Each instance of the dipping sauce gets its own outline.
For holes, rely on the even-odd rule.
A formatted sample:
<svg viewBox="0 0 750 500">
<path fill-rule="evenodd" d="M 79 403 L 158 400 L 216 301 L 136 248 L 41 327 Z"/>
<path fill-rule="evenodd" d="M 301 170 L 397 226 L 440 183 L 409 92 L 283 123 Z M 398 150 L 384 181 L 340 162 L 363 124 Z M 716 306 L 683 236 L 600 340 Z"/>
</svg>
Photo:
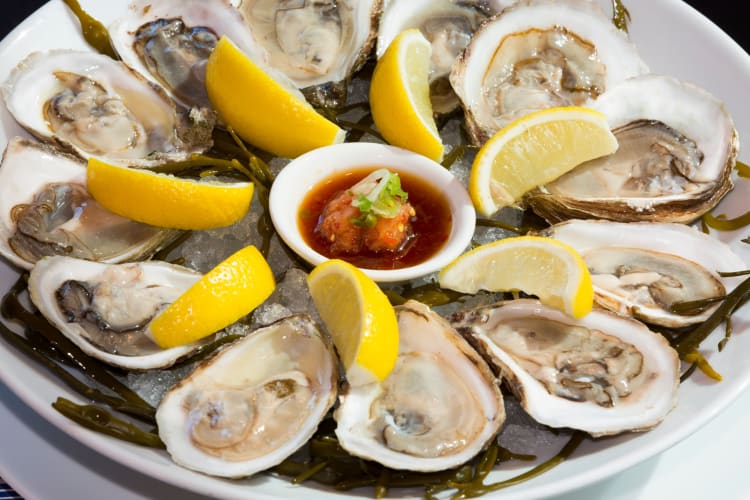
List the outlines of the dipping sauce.
<svg viewBox="0 0 750 500">
<path fill-rule="evenodd" d="M 365 249 L 358 253 L 337 254 L 331 251 L 331 243 L 317 233 L 316 228 L 324 208 L 339 192 L 347 190 L 379 167 L 372 167 L 353 170 L 332 175 L 313 188 L 302 201 L 298 215 L 298 226 L 305 242 L 315 251 L 329 258 L 339 258 L 361 268 L 382 270 L 399 269 L 416 265 L 434 256 L 447 241 L 452 229 L 452 217 L 447 199 L 441 192 L 417 176 L 401 172 L 397 169 L 387 168 L 400 176 L 402 189 L 408 194 L 408 201 L 415 210 L 415 216 L 411 222 L 412 235 L 403 248 L 396 252 L 372 252 Z"/>
</svg>

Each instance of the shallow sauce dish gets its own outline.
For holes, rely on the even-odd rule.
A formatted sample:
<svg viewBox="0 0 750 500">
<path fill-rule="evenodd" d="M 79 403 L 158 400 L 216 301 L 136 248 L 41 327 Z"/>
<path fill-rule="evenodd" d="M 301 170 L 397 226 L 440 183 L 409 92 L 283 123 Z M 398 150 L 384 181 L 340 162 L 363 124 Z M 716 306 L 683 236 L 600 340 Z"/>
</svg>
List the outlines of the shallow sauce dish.
<svg viewBox="0 0 750 500">
<path fill-rule="evenodd" d="M 276 231 L 294 251 L 312 265 L 320 264 L 328 258 L 315 250 L 306 242 L 298 225 L 298 219 L 301 205 L 307 194 L 319 184 L 335 175 L 356 170 L 386 168 L 395 172 L 401 172 L 419 177 L 446 197 L 452 217 L 451 230 L 447 240 L 437 252 L 419 264 L 398 269 L 361 269 L 376 282 L 397 282 L 418 278 L 439 270 L 464 251 L 470 243 L 475 227 L 475 212 L 468 194 L 462 184 L 441 165 L 425 157 L 400 148 L 374 143 L 345 143 L 313 150 L 293 160 L 283 168 L 273 183 L 269 197 L 269 209 Z"/>
<path fill-rule="evenodd" d="M 612 439 L 588 441 L 570 458 L 554 469 L 530 481 L 487 496 L 508 499 L 521 499 L 549 497 L 601 480 L 656 455 L 688 436 L 719 413 L 750 385 L 750 366 L 745 359 L 750 347 L 750 310 L 746 307 L 734 316 L 734 333 L 726 348 L 720 354 L 715 347 L 724 332 L 716 330 L 704 343 L 704 354 L 725 379 L 719 384 L 694 376 L 680 387 L 678 406 L 659 427 L 647 433 L 620 436 Z M 737 124 L 741 144 L 750 144 L 750 103 L 746 98 L 746 90 L 750 84 L 750 57 L 726 35 L 685 4 L 676 0 L 631 0 L 625 2 L 632 16 L 631 36 L 653 71 L 686 79 L 705 87 L 725 102 Z M 52 424 L 89 447 L 125 465 L 165 482 L 207 495 L 224 498 L 278 498 L 304 495 L 308 498 L 329 498 L 332 492 L 317 486 L 293 486 L 285 479 L 262 475 L 247 480 L 226 481 L 191 472 L 172 463 L 166 453 L 143 448 L 91 432 L 65 418 L 49 406 L 59 395 L 81 402 L 80 398 L 4 342 L 0 343 L 0 379 L 27 404 Z M 31 51 L 52 48 L 86 49 L 76 23 L 61 0 L 54 0 L 29 19 L 0 44 L 0 79 L 4 79 L 15 64 Z M 750 182 L 740 179 L 735 188 L 715 211 L 733 217 L 748 210 Z M 106 23 L 122 12 L 128 2 L 100 2 L 81 0 L 82 7 Z M 713 234 L 726 242 L 748 263 L 750 251 L 740 240 L 747 237 L 747 230 Z M 0 144 L 4 147 L 9 137 L 22 133 L 4 108 L 0 106 Z M 17 271 L 3 262 L 0 266 L 0 282 L 3 294 L 17 278 Z M 517 473 L 517 465 L 507 470 L 495 470 L 489 480 L 496 481 Z M 360 498 L 368 496 L 368 490 L 357 490 L 347 494 L 336 493 L 338 498 Z M 741 150 L 739 159 L 747 163 L 748 154 Z M 669 30 L 665 30 L 663 19 L 670 19 Z"/>
</svg>

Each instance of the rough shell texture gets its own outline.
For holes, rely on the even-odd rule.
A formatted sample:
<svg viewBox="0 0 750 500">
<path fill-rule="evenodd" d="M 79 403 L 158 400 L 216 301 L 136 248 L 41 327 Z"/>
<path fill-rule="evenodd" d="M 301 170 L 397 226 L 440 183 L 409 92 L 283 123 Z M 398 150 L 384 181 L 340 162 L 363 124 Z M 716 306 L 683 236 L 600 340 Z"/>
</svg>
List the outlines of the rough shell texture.
<svg viewBox="0 0 750 500">
<path fill-rule="evenodd" d="M 668 146 L 664 155 L 653 153 L 665 150 L 658 137 L 641 139 L 650 150 L 647 156 L 640 155 L 629 161 L 625 146 L 609 157 L 584 164 L 548 185 L 528 193 L 526 200 L 536 213 L 553 223 L 572 218 L 603 218 L 617 221 L 691 222 L 714 207 L 733 186 L 731 175 L 739 148 L 738 135 L 731 117 L 721 101 L 703 89 L 671 77 L 656 75 L 644 75 L 623 81 L 600 96 L 592 106 L 605 114 L 616 136 L 619 129 L 639 123 L 663 123 L 674 133 L 677 146 L 686 143 L 695 148 L 700 159 L 695 164 L 680 155 L 677 147 Z M 641 193 L 622 193 L 620 186 L 626 186 L 636 178 L 643 188 Z M 581 183 L 582 188 L 574 190 L 563 186 L 572 186 L 574 182 Z M 613 175 L 622 168 L 625 174 Z M 647 160 L 652 155 L 656 160 Z"/>
<path fill-rule="evenodd" d="M 595 4 L 589 1 L 569 1 L 534 0 L 518 2 L 485 21 L 476 32 L 454 66 L 450 76 L 451 85 L 461 101 L 469 133 L 476 144 L 482 144 L 505 123 L 530 111 L 555 105 L 584 104 L 591 100 L 585 94 L 576 98 L 579 102 L 569 102 L 569 97 L 558 93 L 556 80 L 563 87 L 566 83 L 566 72 L 576 68 L 587 68 L 593 60 L 597 66 L 594 74 L 585 73 L 576 77 L 582 84 L 597 79 L 602 81 L 592 89 L 597 95 L 626 78 L 647 72 L 647 67 L 626 35 L 614 27 L 611 22 Z M 528 46 L 523 40 L 528 36 L 544 38 L 555 31 L 560 33 L 554 37 L 564 41 L 576 40 L 570 54 L 562 54 L 549 61 L 540 61 L 536 50 L 528 53 Z M 523 71 L 523 78 L 509 79 L 508 83 L 515 82 L 510 87 L 508 97 L 501 98 L 516 110 L 512 113 L 493 116 L 499 106 L 487 103 L 488 93 L 498 91 L 495 78 L 512 76 L 516 71 Z M 540 79 L 536 74 L 540 69 L 548 71 L 562 60 L 560 70 L 554 70 L 549 78 Z M 490 67 L 500 59 L 505 62 L 499 67 L 498 76 L 489 73 Z M 548 53 L 556 53 L 555 42 L 549 46 Z M 583 51 L 591 54 L 581 59 L 574 59 Z M 522 95 L 523 101 L 530 100 L 529 105 L 519 103 L 518 95 Z M 538 89 L 527 85 L 540 82 L 544 84 Z"/>
<path fill-rule="evenodd" d="M 166 394 L 159 405 L 156 416 L 159 433 L 174 461 L 188 468 L 212 475 L 232 478 L 249 476 L 278 464 L 308 441 L 336 399 L 338 371 L 331 344 L 308 315 L 294 315 L 255 331 L 229 345 L 200 365 Z"/>
<path fill-rule="evenodd" d="M 558 428 L 570 428 L 582 430 L 594 436 L 610 435 L 628 431 L 646 430 L 657 425 L 676 404 L 679 381 L 679 360 L 677 354 L 662 336 L 654 333 L 638 321 L 596 309 L 578 321 L 533 299 L 521 299 L 454 313 L 450 322 L 501 370 L 504 378 L 529 415 L 540 423 Z M 576 338 L 568 339 L 568 329 L 576 332 Z M 536 370 L 536 376 L 531 375 L 531 369 Z M 632 371 L 620 373 L 622 368 Z"/>
<path fill-rule="evenodd" d="M 63 254 L 114 263 L 148 257 L 173 240 L 180 232 L 152 227 L 132 221 L 109 212 L 89 197 L 85 191 L 86 179 L 86 165 L 78 158 L 47 145 L 16 137 L 10 140 L 5 150 L 0 168 L 0 254 L 19 267 L 29 270 L 41 255 Z M 18 244 L 18 223 L 25 220 L 26 214 L 13 207 L 30 206 L 45 186 L 60 184 L 78 186 L 84 198 L 78 202 L 64 203 L 61 199 L 47 200 L 37 213 L 29 213 L 28 228 L 24 227 L 22 233 L 29 236 Z M 28 243 L 28 250 L 20 254 L 18 245 L 26 247 Z M 49 206 L 55 206 L 58 212 L 50 211 Z"/>
<path fill-rule="evenodd" d="M 720 277 L 717 272 L 741 270 L 745 267 L 743 261 L 724 243 L 703 233 L 692 227 L 674 223 L 623 223 L 589 220 L 569 220 L 542 231 L 543 235 L 558 239 L 572 246 L 587 260 L 588 256 L 599 250 L 609 249 L 615 252 L 620 248 L 627 251 L 642 250 L 659 255 L 674 256 L 699 268 L 723 285 L 721 292 L 729 292 L 741 282 L 741 277 Z M 658 306 L 658 300 L 652 303 L 652 293 L 644 294 L 652 285 L 635 287 L 633 283 L 625 284 L 624 294 L 606 286 L 610 280 L 601 280 L 593 275 L 595 300 L 601 305 L 616 312 L 632 316 L 650 323 L 671 327 L 685 326 L 705 321 L 717 306 L 710 307 L 698 314 L 680 315 Z M 623 274 L 620 281 L 624 284 L 628 273 L 662 273 L 668 282 L 674 280 L 667 269 L 641 269 L 622 270 Z M 675 289 L 688 293 L 680 283 Z"/>
<path fill-rule="evenodd" d="M 462 464 L 478 453 L 497 433 L 505 418 L 505 412 L 497 381 L 486 364 L 464 339 L 455 332 L 446 321 L 421 303 L 410 301 L 397 308 L 399 324 L 399 358 L 393 371 L 382 383 L 353 387 L 340 397 L 340 405 L 333 415 L 337 422 L 336 434 L 342 447 L 354 455 L 373 460 L 392 468 L 422 471 L 444 470 Z"/>
<path fill-rule="evenodd" d="M 197 349 L 204 341 L 162 350 L 149 338 L 146 331 L 107 332 L 106 335 L 123 337 L 125 342 L 145 341 L 148 346 L 147 351 L 126 355 L 116 351 L 123 346 L 105 350 L 103 341 L 85 325 L 92 313 L 97 316 L 90 326 L 95 327 L 97 322 L 110 322 L 113 317 L 120 317 L 125 324 L 130 320 L 129 315 L 146 308 L 144 301 L 149 301 L 149 312 L 156 311 L 173 300 L 200 278 L 200 274 L 185 268 L 159 261 L 152 261 L 124 264 L 105 264 L 67 257 L 57 256 L 42 259 L 32 269 L 28 283 L 31 300 L 47 319 L 70 340 L 89 355 L 111 365 L 131 370 L 144 370 L 168 367 Z M 61 309 L 58 297 L 62 287 L 72 280 L 85 284 L 91 292 L 98 288 L 102 295 L 101 311 L 86 307 L 79 318 L 72 318 Z"/>
</svg>

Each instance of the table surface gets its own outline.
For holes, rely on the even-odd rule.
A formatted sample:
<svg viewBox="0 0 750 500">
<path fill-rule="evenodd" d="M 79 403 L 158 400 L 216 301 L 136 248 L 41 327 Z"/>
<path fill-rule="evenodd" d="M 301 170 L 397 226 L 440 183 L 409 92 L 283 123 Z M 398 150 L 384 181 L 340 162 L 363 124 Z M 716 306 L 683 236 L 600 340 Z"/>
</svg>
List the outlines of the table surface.
<svg viewBox="0 0 750 500">
<path fill-rule="evenodd" d="M 148 498 L 180 498 L 190 500 L 203 497 L 166 484 L 125 467 L 100 455 L 48 424 L 0 383 L 0 475 L 28 499 L 100 497 L 106 494 L 109 500 L 132 500 Z M 746 415 L 750 413 L 750 392 L 747 392 L 717 417 L 693 435 L 667 451 L 614 477 L 588 487 L 560 496 L 557 500 L 581 500 L 607 498 L 611 500 L 669 498 L 688 500 L 709 498 L 717 495 L 724 500 L 744 500 L 750 498 L 750 482 L 746 478 L 747 445 L 750 441 L 750 429 L 746 424 Z M 691 0 L 689 3 L 722 28 L 747 50 L 750 45 L 750 32 L 730 2 Z M 45 2 L 40 0 L 26 0 L 22 2 L 4 2 L 3 15 L 0 19 L 0 38 L 4 37 L 10 29 Z M 39 480 L 40 471 L 44 471 L 44 481 Z"/>
</svg>

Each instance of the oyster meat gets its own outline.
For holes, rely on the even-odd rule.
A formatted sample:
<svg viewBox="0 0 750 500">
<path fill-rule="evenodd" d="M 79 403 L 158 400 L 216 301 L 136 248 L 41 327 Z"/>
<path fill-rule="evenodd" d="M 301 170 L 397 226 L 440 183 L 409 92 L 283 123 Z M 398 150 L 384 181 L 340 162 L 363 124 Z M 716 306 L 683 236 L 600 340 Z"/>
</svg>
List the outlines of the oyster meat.
<svg viewBox="0 0 750 500">
<path fill-rule="evenodd" d="M 616 29 L 596 4 L 588 0 L 529 0 L 517 2 L 484 22 L 473 36 L 451 71 L 450 81 L 463 106 L 468 131 L 475 144 L 482 144 L 505 124 L 530 112 L 555 106 L 586 105 L 617 83 L 629 77 L 645 73 L 647 68 L 634 46 L 624 33 Z"/>
<path fill-rule="evenodd" d="M 63 255 L 104 262 L 122 262 L 150 256 L 175 238 L 180 232 L 139 223 L 115 214 L 104 208 L 91 197 L 86 188 L 86 165 L 78 158 L 50 146 L 15 137 L 11 139 L 4 153 L 0 171 L 0 254 L 19 267 L 30 269 L 37 260 L 47 255 Z"/>
<path fill-rule="evenodd" d="M 109 364 L 131 370 L 143 370 L 168 367 L 206 343 L 208 339 L 168 349 L 162 349 L 151 338 L 148 327 L 151 320 L 199 279 L 201 274 L 183 267 L 159 261 L 151 261 L 122 264 L 105 264 L 61 256 L 42 258 L 32 269 L 28 281 L 30 298 L 39 311 L 60 331 L 87 354 Z"/>
<path fill-rule="evenodd" d="M 474 456 L 495 436 L 505 419 L 503 400 L 496 380 L 486 363 L 440 316 L 421 303 L 410 301 L 397 308 L 399 330 L 399 355 L 394 369 L 383 382 L 350 387 L 340 395 L 340 404 L 333 414 L 337 422 L 336 434 L 342 447 L 354 455 L 376 461 L 391 468 L 424 471 L 442 470 L 460 465 Z"/>
<path fill-rule="evenodd" d="M 673 223 L 623 223 L 589 220 L 571 220 L 553 226 L 541 232 L 543 236 L 553 237 L 570 245 L 581 254 L 591 274 L 597 304 L 612 311 L 632 316 L 649 323 L 669 327 L 679 327 L 704 322 L 718 306 L 718 302 L 701 310 L 682 314 L 671 311 L 676 303 L 719 298 L 733 289 L 742 279 L 737 277 L 721 277 L 717 271 L 737 271 L 745 268 L 743 261 L 724 243 L 689 226 Z"/>
<path fill-rule="evenodd" d="M 383 0 L 241 0 L 238 7 L 243 14 L 253 34 L 264 48 L 269 66 L 288 76 L 313 104 L 321 106 L 339 106 L 345 102 L 348 78 L 364 64 L 374 45 L 377 26 Z"/>
<path fill-rule="evenodd" d="M 500 370 L 512 391 L 532 418 L 550 427 L 579 429 L 595 436 L 611 435 L 627 431 L 647 430 L 658 424 L 676 404 L 680 365 L 678 355 L 661 335 L 654 333 L 638 321 L 601 310 L 595 310 L 580 319 L 575 319 L 532 299 L 520 299 L 455 313 L 449 318 L 454 327 L 467 338 Z"/>
<path fill-rule="evenodd" d="M 552 182 L 528 194 L 526 200 L 536 212 L 552 223 L 571 218 L 603 218 L 620 221 L 690 222 L 712 209 L 733 186 L 731 174 L 739 148 L 738 135 L 731 117 L 721 101 L 700 87 L 668 76 L 650 74 L 627 79 L 603 93 L 591 106 L 605 114 L 619 144 L 618 150 L 611 155 L 584 163 Z"/>
<path fill-rule="evenodd" d="M 260 329 L 234 342 L 200 365 L 165 394 L 157 409 L 156 417 L 159 433 L 174 461 L 182 466 L 211 475 L 234 478 L 248 476 L 276 465 L 300 448 L 313 434 L 336 398 L 338 371 L 332 347 L 308 315 L 294 315 Z"/>
<path fill-rule="evenodd" d="M 214 119 L 212 114 L 195 111 L 185 116 L 178 114 L 174 104 L 161 88 L 152 84 L 124 64 L 99 53 L 66 50 L 32 53 L 16 66 L 2 88 L 6 106 L 17 122 L 41 140 L 55 143 L 85 158 L 94 156 L 135 165 L 159 161 L 184 159 L 210 147 Z"/>
<path fill-rule="evenodd" d="M 221 36 L 227 36 L 246 54 L 254 60 L 263 61 L 261 49 L 238 10 L 225 0 L 163 0 L 156 2 L 149 0 L 135 0 L 124 15 L 112 23 L 108 28 L 113 47 L 124 62 L 147 78 L 162 86 L 177 102 L 187 107 L 211 107 L 205 88 L 205 68 L 208 57 Z"/>
</svg>

